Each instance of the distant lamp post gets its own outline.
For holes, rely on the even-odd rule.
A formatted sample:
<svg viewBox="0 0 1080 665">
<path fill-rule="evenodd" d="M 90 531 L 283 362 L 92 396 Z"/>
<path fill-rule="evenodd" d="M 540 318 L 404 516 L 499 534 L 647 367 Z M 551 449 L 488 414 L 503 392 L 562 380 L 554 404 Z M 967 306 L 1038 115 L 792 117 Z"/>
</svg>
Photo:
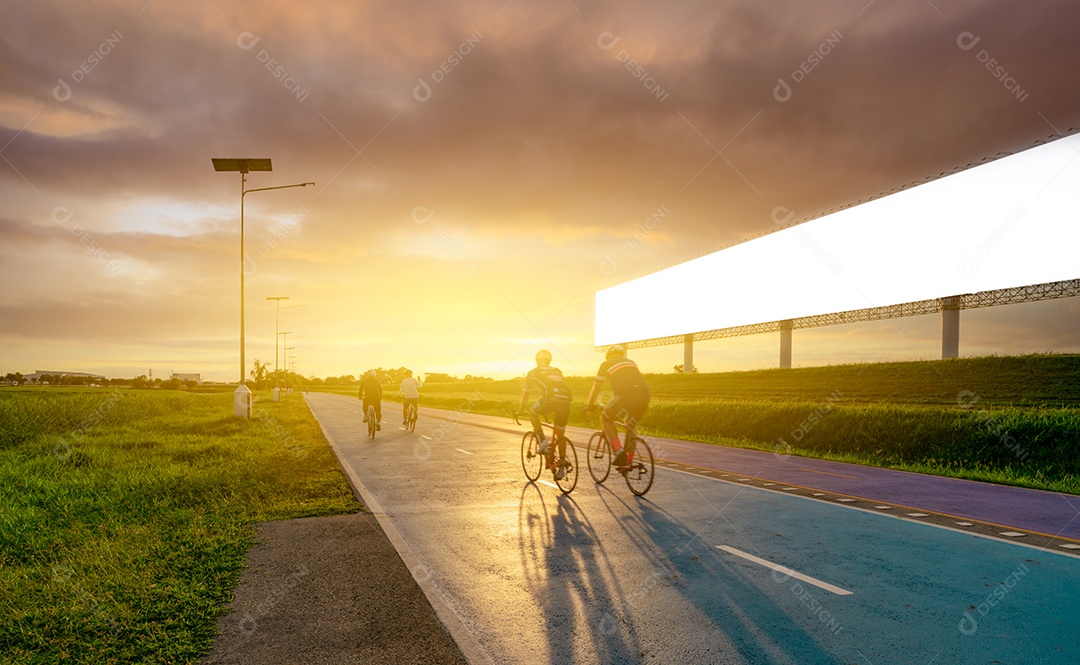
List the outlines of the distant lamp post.
<svg viewBox="0 0 1080 665">
<path fill-rule="evenodd" d="M 296 347 L 284 347 L 285 355 L 286 374 L 285 379 L 286 393 L 289 389 L 288 387 L 289 381 L 289 363 L 288 359 L 289 355 L 288 352 Z"/>
<path fill-rule="evenodd" d="M 239 385 L 234 394 L 234 414 L 239 417 L 250 418 L 252 406 L 251 392 L 246 385 L 245 322 L 245 273 L 244 226 L 244 201 L 247 193 L 308 186 L 315 183 L 309 182 L 280 186 L 250 189 L 246 189 L 246 175 L 252 171 L 272 171 L 271 159 L 267 158 L 212 158 L 214 169 L 219 172 L 241 172 L 240 239 L 240 374 Z"/>
<path fill-rule="evenodd" d="M 284 349 L 287 343 L 287 337 L 292 331 L 286 331 L 278 334 L 285 336 L 282 342 L 282 348 Z M 286 380 L 282 383 L 282 387 L 287 390 L 287 366 L 286 368 Z M 282 355 L 285 355 L 284 350 Z M 283 365 L 287 363 L 283 363 Z"/>
<path fill-rule="evenodd" d="M 281 387 L 281 377 L 279 367 L 279 350 L 278 339 L 281 334 L 279 331 L 279 319 L 280 309 L 287 309 L 305 306 L 303 304 L 280 307 L 280 301 L 289 299 L 289 296 L 278 296 L 276 297 L 268 297 L 265 299 L 276 301 L 275 314 L 275 380 L 274 401 L 278 401 L 278 397 Z"/>
<path fill-rule="evenodd" d="M 268 297 L 265 299 L 275 301 L 275 365 L 275 386 L 273 396 L 274 401 L 278 400 L 280 379 L 278 359 L 278 342 L 279 332 L 278 334 L 279 323 L 280 301 L 289 299 L 289 296 L 279 296 L 275 297 Z"/>
</svg>

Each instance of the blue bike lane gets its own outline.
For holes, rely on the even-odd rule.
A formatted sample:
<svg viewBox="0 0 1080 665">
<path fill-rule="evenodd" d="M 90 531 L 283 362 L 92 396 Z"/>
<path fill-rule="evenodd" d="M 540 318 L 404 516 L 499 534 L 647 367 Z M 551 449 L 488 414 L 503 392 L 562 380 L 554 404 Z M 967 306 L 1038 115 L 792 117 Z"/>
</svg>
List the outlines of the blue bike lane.
<svg viewBox="0 0 1080 665">
<path fill-rule="evenodd" d="M 1073 552 L 1080 552 L 1080 496 L 817 459 L 788 454 L 730 447 L 712 444 L 650 436 L 648 440 L 658 462 L 676 470 L 700 474 L 730 482 L 746 482 L 759 487 L 805 491 L 803 495 L 812 496 L 814 491 L 831 493 L 825 500 L 859 499 L 870 505 L 886 504 L 899 515 L 907 508 L 935 513 L 961 521 L 946 524 L 964 529 L 986 525 L 974 531 L 994 536 L 1013 528 L 1027 532 L 1025 536 L 1044 535 L 1038 544 Z M 523 428 L 514 426 L 509 418 L 425 408 L 424 415 L 519 434 Z M 566 432 L 578 445 L 581 455 L 593 430 L 570 426 Z M 984 523 L 980 525 L 962 523 L 965 519 Z"/>
<path fill-rule="evenodd" d="M 1075 602 L 1080 580 L 1080 497 L 1050 492 L 682 440 L 648 437 L 658 465 L 681 473 L 767 492 L 741 492 L 719 512 L 705 499 L 708 481 L 689 480 L 682 488 L 700 486 L 701 509 L 714 513 L 702 530 L 678 543 L 680 529 L 669 527 L 661 549 L 695 552 L 683 571 L 696 582 L 686 586 L 686 594 L 708 609 L 726 595 L 716 579 L 700 580 L 703 561 L 715 561 L 728 573 L 744 576 L 766 599 L 788 606 L 794 598 L 806 615 L 794 621 L 833 646 L 822 646 L 835 657 L 837 647 L 856 663 L 1029 662 L 1080 663 L 1080 611 Z M 427 415 L 508 432 L 522 432 L 505 418 L 427 409 Z M 799 568 L 817 571 L 835 582 L 816 580 L 850 593 L 839 594 L 799 579 Z M 594 430 L 570 427 L 567 434 L 578 444 L 583 475 L 585 445 Z M 750 595 L 729 606 L 753 607 L 757 601 Z M 657 516 L 647 503 L 641 503 L 643 519 Z M 746 524 L 766 526 L 770 534 L 763 538 L 759 529 L 740 527 Z M 1017 650 L 1003 649 L 1003 643 L 1013 643 Z M 716 551 L 701 551 L 709 543 Z"/>
</svg>

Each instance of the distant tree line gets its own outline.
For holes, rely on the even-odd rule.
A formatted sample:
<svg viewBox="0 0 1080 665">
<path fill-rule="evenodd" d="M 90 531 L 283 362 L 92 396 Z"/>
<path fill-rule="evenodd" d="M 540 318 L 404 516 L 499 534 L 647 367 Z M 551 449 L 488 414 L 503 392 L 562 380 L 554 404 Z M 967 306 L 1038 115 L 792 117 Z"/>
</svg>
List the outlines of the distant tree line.
<svg viewBox="0 0 1080 665">
<path fill-rule="evenodd" d="M 425 383 L 441 383 L 471 381 L 492 381 L 493 379 L 489 377 L 476 376 L 468 374 L 461 378 L 444 373 L 432 372 L 421 372 L 413 369 L 414 376 L 422 375 Z M 362 377 L 351 374 L 337 376 L 330 376 L 323 379 L 312 377 L 306 379 L 307 384 L 311 386 L 358 386 Z M 378 367 L 375 370 L 380 381 L 385 384 L 393 384 L 400 383 L 405 377 L 406 367 L 400 367 L 393 369 Z"/>
<path fill-rule="evenodd" d="M 305 377 L 295 372 L 283 370 L 276 374 L 269 365 L 256 359 L 250 372 L 249 385 L 256 389 L 269 389 L 277 386 L 295 388 L 315 386 L 358 386 L 361 378 L 351 374 L 327 377 L 323 379 L 313 376 Z M 39 377 L 38 384 L 73 386 L 127 387 L 137 389 L 188 389 L 197 387 L 198 383 L 194 381 L 183 381 L 177 378 L 148 378 L 145 374 L 130 378 L 108 378 L 88 376 L 46 375 Z M 414 375 L 421 374 L 425 383 L 439 383 L 485 381 L 493 381 L 492 378 L 467 374 L 461 378 L 444 373 L 422 373 L 414 371 Z M 406 368 L 387 369 L 379 367 L 374 368 L 383 384 L 398 384 L 405 376 Z M 32 382 L 19 371 L 2 376 L 5 385 L 27 385 Z"/>
</svg>

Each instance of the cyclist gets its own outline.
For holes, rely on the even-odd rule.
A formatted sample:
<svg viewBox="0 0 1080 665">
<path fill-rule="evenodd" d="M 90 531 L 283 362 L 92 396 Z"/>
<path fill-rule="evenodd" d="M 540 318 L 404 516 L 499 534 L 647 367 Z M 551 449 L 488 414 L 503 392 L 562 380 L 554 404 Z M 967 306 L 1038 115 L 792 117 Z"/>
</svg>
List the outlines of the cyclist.
<svg viewBox="0 0 1080 665">
<path fill-rule="evenodd" d="M 540 415 L 553 414 L 553 437 L 558 444 L 559 459 L 565 459 L 565 447 L 564 434 L 569 416 L 571 403 L 571 392 L 565 382 L 561 370 L 551 366 L 552 354 L 546 350 L 539 350 L 535 356 L 536 366 L 527 374 L 519 407 L 519 412 L 525 412 L 526 405 L 534 387 L 539 388 L 542 392 L 540 399 L 536 401 L 528 412 L 535 434 L 539 442 L 538 454 L 547 454 L 548 467 L 554 470 L 555 480 L 561 480 L 567 471 L 561 466 L 556 468 L 551 449 L 550 442 L 546 440 L 541 424 Z"/>
<path fill-rule="evenodd" d="M 382 387 L 378 379 L 376 370 L 370 369 L 364 376 L 360 384 L 359 391 L 359 398 L 362 402 L 362 408 L 365 415 L 363 421 L 368 422 L 367 412 L 369 406 L 373 406 L 375 410 L 376 424 L 376 430 L 381 430 L 381 409 Z"/>
<path fill-rule="evenodd" d="M 405 377 L 401 382 L 398 393 L 403 399 L 403 425 L 407 422 L 408 407 L 413 404 L 418 410 L 419 395 L 419 390 L 422 386 L 422 382 L 413 376 L 412 370 L 405 369 Z"/>
<path fill-rule="evenodd" d="M 606 379 L 610 382 L 615 396 L 610 399 L 601 414 L 602 427 L 616 455 L 613 464 L 621 471 L 625 472 L 631 460 L 618 439 L 618 432 L 615 422 L 620 421 L 627 425 L 627 437 L 628 441 L 647 408 L 650 397 L 650 391 L 636 363 L 626 357 L 625 349 L 620 345 L 612 345 L 607 352 L 605 361 L 600 365 L 587 401 L 586 409 L 595 408 L 595 403 Z"/>
</svg>

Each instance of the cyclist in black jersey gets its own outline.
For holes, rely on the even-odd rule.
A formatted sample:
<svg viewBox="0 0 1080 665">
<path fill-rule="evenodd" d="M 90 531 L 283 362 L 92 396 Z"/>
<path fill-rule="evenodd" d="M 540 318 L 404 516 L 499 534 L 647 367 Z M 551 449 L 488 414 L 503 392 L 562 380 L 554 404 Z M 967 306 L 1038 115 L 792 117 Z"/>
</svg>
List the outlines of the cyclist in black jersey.
<svg viewBox="0 0 1080 665">
<path fill-rule="evenodd" d="M 613 464 L 617 467 L 625 467 L 627 463 L 626 451 L 620 443 L 615 421 L 624 422 L 631 429 L 635 429 L 646 410 L 650 399 L 650 391 L 636 363 L 626 357 L 624 348 L 620 345 L 614 345 L 608 349 L 605 361 L 600 365 L 588 398 L 586 408 L 593 408 L 606 379 L 611 384 L 614 395 L 607 403 L 601 415 L 602 426 L 616 454 Z"/>
<path fill-rule="evenodd" d="M 546 440 L 541 424 L 540 415 L 551 414 L 553 418 L 553 437 L 558 444 L 560 460 L 565 456 L 564 433 L 570 412 L 571 400 L 571 392 L 565 382 L 561 370 L 551 366 L 552 354 L 546 350 L 540 350 L 535 357 L 537 365 L 527 374 L 518 411 L 525 412 L 525 407 L 534 388 L 540 388 L 542 395 L 527 412 L 531 420 L 534 432 L 540 442 L 538 452 L 544 454 L 550 452 L 550 442 Z M 555 470 L 556 480 L 560 480 L 566 471 L 560 467 Z M 549 467 L 554 467 L 553 455 L 547 454 Z"/>
<path fill-rule="evenodd" d="M 369 405 L 375 408 L 376 430 L 381 430 L 381 409 L 382 387 L 378 379 L 376 370 L 373 369 L 366 372 L 360 384 L 359 391 L 359 397 L 362 402 L 362 408 L 364 415 L 364 423 L 368 421 L 367 413 Z"/>
</svg>

